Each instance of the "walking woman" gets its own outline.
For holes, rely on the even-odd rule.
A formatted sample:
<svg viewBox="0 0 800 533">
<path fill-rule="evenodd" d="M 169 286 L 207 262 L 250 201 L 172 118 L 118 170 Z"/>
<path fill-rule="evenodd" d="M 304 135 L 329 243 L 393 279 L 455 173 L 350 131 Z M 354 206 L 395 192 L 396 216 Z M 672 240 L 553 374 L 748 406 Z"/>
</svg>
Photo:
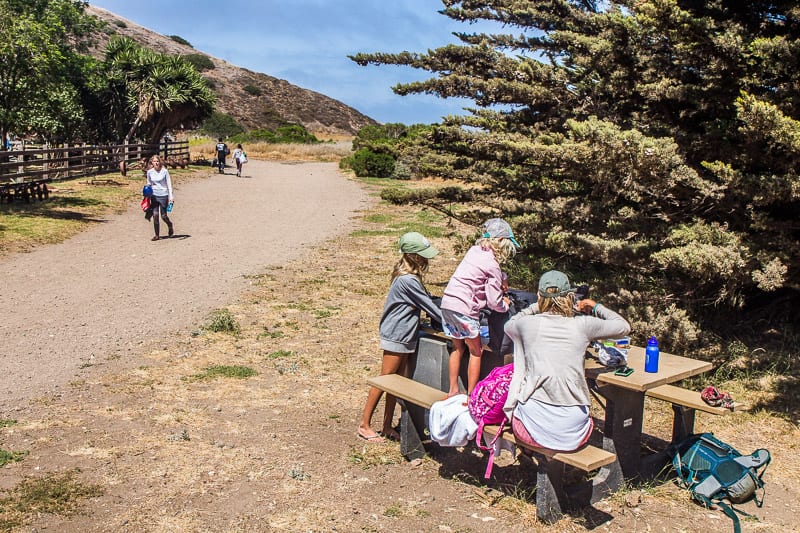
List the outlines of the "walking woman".
<svg viewBox="0 0 800 533">
<path fill-rule="evenodd" d="M 157 155 L 153 155 L 150 159 L 150 167 L 146 175 L 147 185 L 151 186 L 153 193 L 151 200 L 151 205 L 153 212 L 153 223 L 155 236 L 151 239 L 155 241 L 159 240 L 160 226 L 160 216 L 168 226 L 168 236 L 171 237 L 175 234 L 173 224 L 168 215 L 171 210 L 171 206 L 174 200 L 170 174 L 167 169 L 162 164 L 161 158 Z"/>
</svg>

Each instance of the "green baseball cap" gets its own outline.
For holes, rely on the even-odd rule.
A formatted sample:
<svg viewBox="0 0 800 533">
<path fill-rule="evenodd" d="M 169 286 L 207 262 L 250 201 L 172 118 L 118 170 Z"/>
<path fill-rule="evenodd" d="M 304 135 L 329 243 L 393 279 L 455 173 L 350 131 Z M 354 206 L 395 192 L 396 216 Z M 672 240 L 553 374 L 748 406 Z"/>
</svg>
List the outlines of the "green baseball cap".
<svg viewBox="0 0 800 533">
<path fill-rule="evenodd" d="M 417 232 L 408 232 L 401 236 L 399 242 L 400 251 L 403 253 L 415 253 L 427 259 L 430 259 L 436 256 L 440 252 L 436 248 L 432 246 L 428 240 L 421 234 Z"/>
<path fill-rule="evenodd" d="M 553 297 L 565 296 L 571 292 L 575 292 L 575 288 L 572 288 L 566 275 L 559 271 L 552 270 L 543 274 L 540 279 L 538 288 L 539 296 L 544 298 Z M 547 291 L 552 288 L 556 288 L 558 292 L 554 293 Z"/>
</svg>

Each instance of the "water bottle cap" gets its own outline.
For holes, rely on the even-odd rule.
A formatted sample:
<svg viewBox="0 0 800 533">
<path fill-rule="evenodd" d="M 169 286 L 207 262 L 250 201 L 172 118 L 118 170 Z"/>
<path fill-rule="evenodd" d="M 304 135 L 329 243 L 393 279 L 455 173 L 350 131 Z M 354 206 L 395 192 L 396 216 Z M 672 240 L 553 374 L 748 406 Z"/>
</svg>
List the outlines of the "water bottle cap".
<svg viewBox="0 0 800 533">
<path fill-rule="evenodd" d="M 658 345 L 658 341 L 655 336 L 651 336 L 648 340 L 648 345 L 653 345 L 657 346 Z"/>
</svg>

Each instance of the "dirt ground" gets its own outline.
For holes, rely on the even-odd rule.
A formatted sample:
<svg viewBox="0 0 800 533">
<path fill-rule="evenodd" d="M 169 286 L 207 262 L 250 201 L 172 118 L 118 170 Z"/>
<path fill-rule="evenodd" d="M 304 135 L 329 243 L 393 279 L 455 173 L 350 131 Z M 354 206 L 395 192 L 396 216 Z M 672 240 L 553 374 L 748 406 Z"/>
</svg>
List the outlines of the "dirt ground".
<svg viewBox="0 0 800 533">
<path fill-rule="evenodd" d="M 458 260 L 448 236 L 471 233 L 468 228 L 446 226 L 437 216 L 421 209 L 393 207 L 379 202 L 376 190 L 339 175 L 335 164 L 250 162 L 246 179 L 214 175 L 178 187 L 174 215 L 177 238 L 150 242 L 151 230 L 136 206 L 59 245 L 45 246 L 0 260 L 1 357 L 4 373 L 0 395 L 0 420 L 17 420 L 15 424 L 0 428 L 0 449 L 28 453 L 0 471 L 0 526 L 23 531 L 583 531 L 673 531 L 730 530 L 730 520 L 719 512 L 700 508 L 670 482 L 634 486 L 550 527 L 536 522 L 533 502 L 534 465 L 503 454 L 490 482 L 481 479 L 486 459 L 473 449 L 442 450 L 418 462 L 405 462 L 396 443 L 367 444 L 354 433 L 367 391 L 364 380 L 381 368 L 376 326 L 396 252 L 396 238 L 407 228 L 430 224 L 440 232 L 431 238 L 443 253 L 433 261 L 426 285 L 439 294 Z M 759 411 L 714 418 L 699 413 L 697 425 L 749 452 L 764 444 L 773 450 L 764 508 L 741 506 L 760 520 L 744 520 L 743 531 L 795 531 L 800 466 L 795 457 L 799 433 L 796 425 Z M 98 492 L 82 499 L 72 513 L 15 512 L 9 503 L 19 482 L 68 472 Z M 664 406 L 648 403 L 647 433 L 667 438 L 670 413 Z M 241 328 L 236 334 L 206 330 L 210 310 L 228 309 Z M 204 379 L 204 371 L 216 365 L 242 366 L 256 371 L 253 377 Z"/>
</svg>

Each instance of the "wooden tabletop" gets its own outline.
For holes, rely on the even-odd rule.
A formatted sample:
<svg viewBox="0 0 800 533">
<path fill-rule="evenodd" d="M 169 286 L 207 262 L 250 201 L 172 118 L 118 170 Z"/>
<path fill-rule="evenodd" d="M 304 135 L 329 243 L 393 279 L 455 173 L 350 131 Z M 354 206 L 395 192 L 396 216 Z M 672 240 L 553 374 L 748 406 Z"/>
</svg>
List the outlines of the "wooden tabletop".
<svg viewBox="0 0 800 533">
<path fill-rule="evenodd" d="M 627 389 L 643 392 L 658 386 L 675 382 L 685 378 L 706 372 L 712 369 L 712 363 L 670 354 L 662 351 L 659 358 L 659 368 L 657 373 L 645 373 L 644 368 L 644 359 L 645 349 L 637 346 L 630 346 L 628 353 L 628 366 L 633 368 L 634 372 L 630 376 L 624 377 L 614 375 L 614 369 L 607 368 L 600 363 L 596 359 L 587 357 L 585 368 L 586 378 L 595 379 L 600 383 L 611 384 Z M 426 335 L 447 343 L 450 339 L 440 331 L 424 327 L 420 330 Z M 593 354 L 592 349 L 588 353 Z"/>
<path fill-rule="evenodd" d="M 612 384 L 627 389 L 643 392 L 661 385 L 675 382 L 685 378 L 706 372 L 712 369 L 712 363 L 661 352 L 659 358 L 658 373 L 649 373 L 644 371 L 645 348 L 631 345 L 628 352 L 628 366 L 634 369 L 634 373 L 626 377 L 614 375 L 614 369 L 606 368 L 595 359 L 590 357 L 586 359 L 585 371 L 587 378 L 596 379 L 598 383 Z"/>
</svg>

